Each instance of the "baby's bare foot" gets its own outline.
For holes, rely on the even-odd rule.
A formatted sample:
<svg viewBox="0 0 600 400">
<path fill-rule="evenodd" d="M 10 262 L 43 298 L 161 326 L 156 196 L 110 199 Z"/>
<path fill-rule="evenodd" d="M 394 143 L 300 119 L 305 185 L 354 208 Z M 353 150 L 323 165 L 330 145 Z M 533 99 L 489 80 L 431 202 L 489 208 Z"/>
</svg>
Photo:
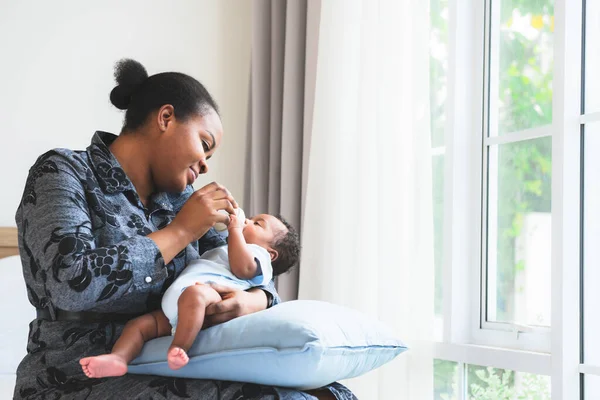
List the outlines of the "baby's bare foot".
<svg viewBox="0 0 600 400">
<path fill-rule="evenodd" d="M 167 356 L 168 365 L 171 369 L 176 370 L 181 368 L 187 364 L 189 360 L 189 358 L 186 353 L 182 348 L 173 346 L 169 349 Z"/>
<path fill-rule="evenodd" d="M 117 355 L 111 354 L 97 356 L 84 358 L 80 360 L 83 371 L 88 378 L 99 378 L 125 375 L 127 371 L 127 365 L 125 361 Z"/>
</svg>

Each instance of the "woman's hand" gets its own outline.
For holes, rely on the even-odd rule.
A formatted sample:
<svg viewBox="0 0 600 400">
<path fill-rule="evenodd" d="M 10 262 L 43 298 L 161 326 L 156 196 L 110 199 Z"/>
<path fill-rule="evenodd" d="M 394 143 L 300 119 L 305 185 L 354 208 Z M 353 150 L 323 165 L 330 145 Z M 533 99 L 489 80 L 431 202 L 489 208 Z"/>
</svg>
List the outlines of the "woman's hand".
<svg viewBox="0 0 600 400">
<path fill-rule="evenodd" d="M 267 306 L 267 297 L 263 290 L 258 288 L 254 288 L 247 291 L 238 290 L 213 283 L 209 285 L 221 295 L 222 301 L 208 306 L 206 310 L 204 327 L 208 327 L 229 321 L 238 317 L 260 311 L 265 310 Z"/>
<path fill-rule="evenodd" d="M 169 263 L 177 254 L 189 244 L 203 236 L 215 223 L 220 222 L 228 223 L 229 215 L 217 212 L 222 209 L 232 213 L 238 205 L 227 189 L 223 186 L 213 182 L 194 192 L 186 202 L 171 223 L 164 228 L 147 236 L 155 242 L 160 251 L 165 264 Z"/>
<path fill-rule="evenodd" d="M 234 209 L 239 206 L 228 190 L 223 186 L 215 182 L 212 182 L 193 193 L 173 220 L 170 225 L 172 229 L 177 229 L 180 233 L 189 238 L 188 243 L 197 240 L 201 237 L 212 227 L 218 222 L 229 224 L 229 215 L 217 212 L 220 210 L 225 210 L 230 214 L 235 214 Z"/>
</svg>

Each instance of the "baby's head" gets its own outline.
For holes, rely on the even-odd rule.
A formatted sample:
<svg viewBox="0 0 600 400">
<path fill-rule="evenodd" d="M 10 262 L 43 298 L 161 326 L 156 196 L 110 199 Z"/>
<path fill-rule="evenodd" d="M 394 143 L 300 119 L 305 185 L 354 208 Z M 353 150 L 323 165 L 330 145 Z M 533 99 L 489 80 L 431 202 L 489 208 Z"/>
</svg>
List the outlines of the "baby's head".
<svg viewBox="0 0 600 400">
<path fill-rule="evenodd" d="M 295 229 L 281 216 L 274 216 L 267 214 L 261 214 L 245 220 L 243 231 L 243 235 L 247 244 L 256 244 L 266 249 L 270 253 L 273 270 L 273 275 L 277 276 L 290 270 L 299 260 L 300 248 L 299 237 Z"/>
</svg>

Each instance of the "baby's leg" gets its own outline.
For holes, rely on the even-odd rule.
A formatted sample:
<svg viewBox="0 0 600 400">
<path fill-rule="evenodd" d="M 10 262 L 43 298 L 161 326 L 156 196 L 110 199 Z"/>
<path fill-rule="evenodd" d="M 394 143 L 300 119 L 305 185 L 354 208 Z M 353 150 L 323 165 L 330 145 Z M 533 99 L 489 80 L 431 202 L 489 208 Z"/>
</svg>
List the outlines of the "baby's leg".
<svg viewBox="0 0 600 400">
<path fill-rule="evenodd" d="M 80 363 L 85 374 L 91 378 L 99 378 L 111 376 L 123 376 L 127 371 L 127 364 L 135 358 L 140 353 L 144 343 L 154 338 L 169 335 L 171 328 L 168 320 L 162 311 L 158 310 L 148 314 L 143 315 L 128 322 L 124 328 L 122 334 L 116 342 L 110 354 L 101 355 L 93 357 L 81 358 Z"/>
<path fill-rule="evenodd" d="M 168 364 L 171 369 L 178 369 L 187 364 L 189 360 L 187 352 L 193 343 L 204 322 L 205 311 L 208 306 L 214 303 L 221 301 L 220 295 L 208 285 L 195 285 L 187 287 L 178 299 L 178 321 L 173 341 L 167 356 Z"/>
</svg>

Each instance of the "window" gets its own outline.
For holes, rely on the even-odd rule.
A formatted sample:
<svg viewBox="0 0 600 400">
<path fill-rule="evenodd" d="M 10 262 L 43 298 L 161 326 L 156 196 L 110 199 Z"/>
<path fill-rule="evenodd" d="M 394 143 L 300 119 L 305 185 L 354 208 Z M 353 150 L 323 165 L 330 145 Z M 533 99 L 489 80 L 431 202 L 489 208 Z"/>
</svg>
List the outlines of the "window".
<svg viewBox="0 0 600 400">
<path fill-rule="evenodd" d="M 484 191 L 482 301 L 482 327 L 493 329 L 536 331 L 534 327 L 550 327 L 551 216 L 552 158 L 551 126 L 552 122 L 553 35 L 553 0 L 498 0 L 489 2 L 488 15 L 487 68 L 486 119 L 484 127 L 483 184 Z"/>
<path fill-rule="evenodd" d="M 435 299 L 437 342 L 433 344 L 433 398 L 443 400 L 529 399 L 558 399 L 571 400 L 600 398 L 600 317 L 596 317 L 600 301 L 600 207 L 600 156 L 600 105 L 599 84 L 600 51 L 594 38 L 600 36 L 600 0 L 431 0 L 431 77 L 430 81 L 436 284 Z M 582 92 L 582 32 L 586 32 L 585 87 L 589 89 Z M 587 3 L 585 31 L 582 4 Z M 587 112 L 582 116 L 582 93 Z"/>
<path fill-rule="evenodd" d="M 434 359 L 434 400 L 453 400 L 457 399 L 457 394 L 459 390 L 459 379 L 460 381 L 458 363 L 449 361 Z"/>
<path fill-rule="evenodd" d="M 528 399 L 551 400 L 550 378 L 547 376 L 517 372 L 510 370 L 501 369 L 471 365 L 467 365 L 467 387 L 469 400 L 481 400 L 504 399 L 508 400 L 517 399 Z"/>
<path fill-rule="evenodd" d="M 434 360 L 434 400 L 456 400 L 462 398 L 470 400 L 503 400 L 524 399 L 551 400 L 551 392 L 550 377 L 541 375 L 520 372 L 504 369 L 439 360 Z"/>
</svg>

